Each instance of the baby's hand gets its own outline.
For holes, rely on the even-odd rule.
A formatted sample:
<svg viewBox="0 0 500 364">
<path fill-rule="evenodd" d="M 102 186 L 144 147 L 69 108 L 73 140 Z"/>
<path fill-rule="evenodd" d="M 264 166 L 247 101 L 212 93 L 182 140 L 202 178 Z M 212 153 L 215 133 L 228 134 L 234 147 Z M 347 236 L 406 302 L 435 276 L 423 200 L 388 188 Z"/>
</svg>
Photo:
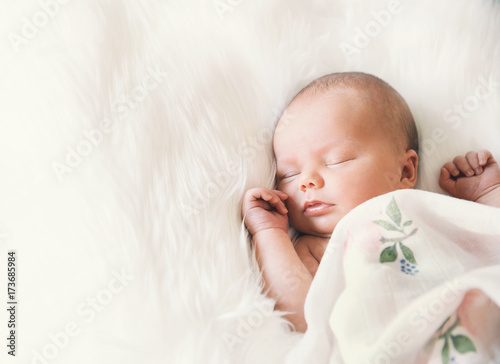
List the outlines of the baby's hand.
<svg viewBox="0 0 500 364">
<path fill-rule="evenodd" d="M 453 196 L 459 198 L 491 205 L 496 205 L 498 197 L 500 194 L 500 169 L 494 158 L 488 150 L 482 150 L 478 152 L 469 152 L 465 156 L 458 156 L 451 162 L 446 163 L 441 169 L 439 184 L 444 190 Z"/>
<path fill-rule="evenodd" d="M 289 197 L 286 194 L 278 190 L 271 190 L 264 188 L 252 188 L 247 191 L 244 196 L 242 206 L 242 215 L 245 219 L 245 224 L 252 235 L 260 231 L 271 228 L 278 228 L 288 232 L 288 221 L 287 210 L 283 201 Z"/>
</svg>

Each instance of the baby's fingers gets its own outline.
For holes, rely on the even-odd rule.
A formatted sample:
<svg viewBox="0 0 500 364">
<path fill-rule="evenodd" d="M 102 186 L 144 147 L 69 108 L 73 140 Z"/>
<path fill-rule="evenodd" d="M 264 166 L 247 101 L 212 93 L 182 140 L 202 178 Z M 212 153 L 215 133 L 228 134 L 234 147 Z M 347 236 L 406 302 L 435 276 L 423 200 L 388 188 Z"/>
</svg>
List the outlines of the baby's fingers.
<svg viewBox="0 0 500 364">
<path fill-rule="evenodd" d="M 288 197 L 288 195 L 281 191 L 277 190 L 271 190 L 274 192 L 283 200 L 286 200 Z"/>
<path fill-rule="evenodd" d="M 460 172 L 456 165 L 452 162 L 447 162 L 443 167 L 442 169 L 445 169 L 448 173 L 448 174 L 453 176 L 456 177 L 460 174 Z M 442 171 L 441 171 L 442 173 L 444 172 Z"/>
<path fill-rule="evenodd" d="M 479 159 L 479 155 L 477 152 L 471 151 L 466 154 L 466 159 L 471 168 L 473 169 L 476 175 L 480 175 L 483 171 L 482 167 L 480 166 Z"/>
<path fill-rule="evenodd" d="M 446 167 L 449 163 L 454 164 L 450 162 L 441 168 L 441 171 L 439 180 L 439 184 L 442 189 L 451 194 L 453 194 L 456 182 L 453 178 L 451 178 L 452 174 L 450 174 L 450 170 Z M 459 173 L 457 169 L 457 171 L 457 176 Z"/>
<path fill-rule="evenodd" d="M 278 195 L 272 191 L 264 190 L 266 191 L 262 191 L 262 199 L 268 202 L 271 206 L 275 207 L 278 211 L 284 214 L 286 214 L 288 211 Z"/>
<path fill-rule="evenodd" d="M 487 150 L 482 150 L 478 152 L 478 157 L 479 163 L 481 166 L 485 166 L 488 162 L 489 161 L 493 160 L 494 163 L 495 161 L 491 153 Z"/>
<path fill-rule="evenodd" d="M 474 172 L 465 156 L 458 156 L 454 158 L 453 162 L 455 165 L 465 176 L 470 177 L 474 175 Z"/>
</svg>

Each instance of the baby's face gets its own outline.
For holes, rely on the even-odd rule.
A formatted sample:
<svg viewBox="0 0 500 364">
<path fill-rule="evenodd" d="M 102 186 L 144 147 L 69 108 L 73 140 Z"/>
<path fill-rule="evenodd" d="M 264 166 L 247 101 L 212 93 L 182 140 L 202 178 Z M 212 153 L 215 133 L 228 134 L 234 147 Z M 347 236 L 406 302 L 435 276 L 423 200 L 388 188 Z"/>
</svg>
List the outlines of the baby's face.
<svg viewBox="0 0 500 364">
<path fill-rule="evenodd" d="M 356 206 L 373 197 L 404 187 L 400 182 L 402 154 L 397 153 L 382 120 L 383 116 L 378 107 L 354 90 L 346 89 L 312 97 L 308 99 L 298 101 L 287 113 L 292 115 L 294 121 L 276 129 L 274 140 L 274 149 L 277 162 L 277 188 L 289 196 L 286 202 L 290 224 L 301 233 L 325 237 L 330 237 L 338 221 Z"/>
</svg>

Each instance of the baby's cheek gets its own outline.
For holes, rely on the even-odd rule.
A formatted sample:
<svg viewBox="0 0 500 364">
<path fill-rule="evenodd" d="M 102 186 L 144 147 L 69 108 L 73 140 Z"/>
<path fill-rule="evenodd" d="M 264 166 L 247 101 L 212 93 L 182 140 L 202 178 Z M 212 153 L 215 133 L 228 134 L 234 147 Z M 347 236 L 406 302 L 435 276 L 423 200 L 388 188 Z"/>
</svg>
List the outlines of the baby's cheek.
<svg viewBox="0 0 500 364">
<path fill-rule="evenodd" d="M 289 210 L 288 215 L 288 222 L 291 227 L 298 231 L 302 231 L 302 228 L 300 224 L 300 221 L 294 213 Z"/>
<path fill-rule="evenodd" d="M 303 225 L 304 220 L 304 216 L 302 214 L 301 210 L 298 209 L 296 205 L 291 202 L 289 202 L 287 206 L 289 222 L 291 226 L 297 229 L 300 229 L 301 225 Z"/>
<path fill-rule="evenodd" d="M 288 210 L 288 215 L 290 220 L 295 222 L 296 221 L 300 218 L 300 214 L 296 206 L 292 203 L 287 203 L 286 206 Z"/>
<path fill-rule="evenodd" d="M 285 205 L 289 211 L 296 211 L 298 207 L 299 204 L 295 197 L 290 193 L 285 190 L 283 190 L 281 191 L 288 195 L 288 198 L 284 201 L 285 203 Z"/>
</svg>

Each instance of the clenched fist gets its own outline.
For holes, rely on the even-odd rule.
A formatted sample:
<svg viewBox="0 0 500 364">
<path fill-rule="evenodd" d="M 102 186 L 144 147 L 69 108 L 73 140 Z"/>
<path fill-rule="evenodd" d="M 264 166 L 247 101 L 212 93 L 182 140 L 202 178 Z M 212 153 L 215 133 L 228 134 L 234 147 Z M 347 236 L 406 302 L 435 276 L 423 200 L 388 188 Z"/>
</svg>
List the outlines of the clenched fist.
<svg viewBox="0 0 500 364">
<path fill-rule="evenodd" d="M 245 219 L 245 224 L 251 234 L 254 235 L 260 231 L 272 228 L 281 229 L 287 233 L 288 231 L 288 211 L 283 201 L 289 197 L 286 194 L 278 190 L 271 190 L 264 188 L 252 188 L 247 191 L 243 197 L 242 210 L 242 215 Z"/>
<path fill-rule="evenodd" d="M 500 193 L 500 168 L 491 153 L 485 149 L 478 152 L 471 151 L 464 156 L 458 156 L 451 162 L 446 163 L 441 169 L 441 174 L 439 180 L 439 185 L 447 192 L 455 197 L 472 201 L 487 203 L 490 195 Z"/>
</svg>

